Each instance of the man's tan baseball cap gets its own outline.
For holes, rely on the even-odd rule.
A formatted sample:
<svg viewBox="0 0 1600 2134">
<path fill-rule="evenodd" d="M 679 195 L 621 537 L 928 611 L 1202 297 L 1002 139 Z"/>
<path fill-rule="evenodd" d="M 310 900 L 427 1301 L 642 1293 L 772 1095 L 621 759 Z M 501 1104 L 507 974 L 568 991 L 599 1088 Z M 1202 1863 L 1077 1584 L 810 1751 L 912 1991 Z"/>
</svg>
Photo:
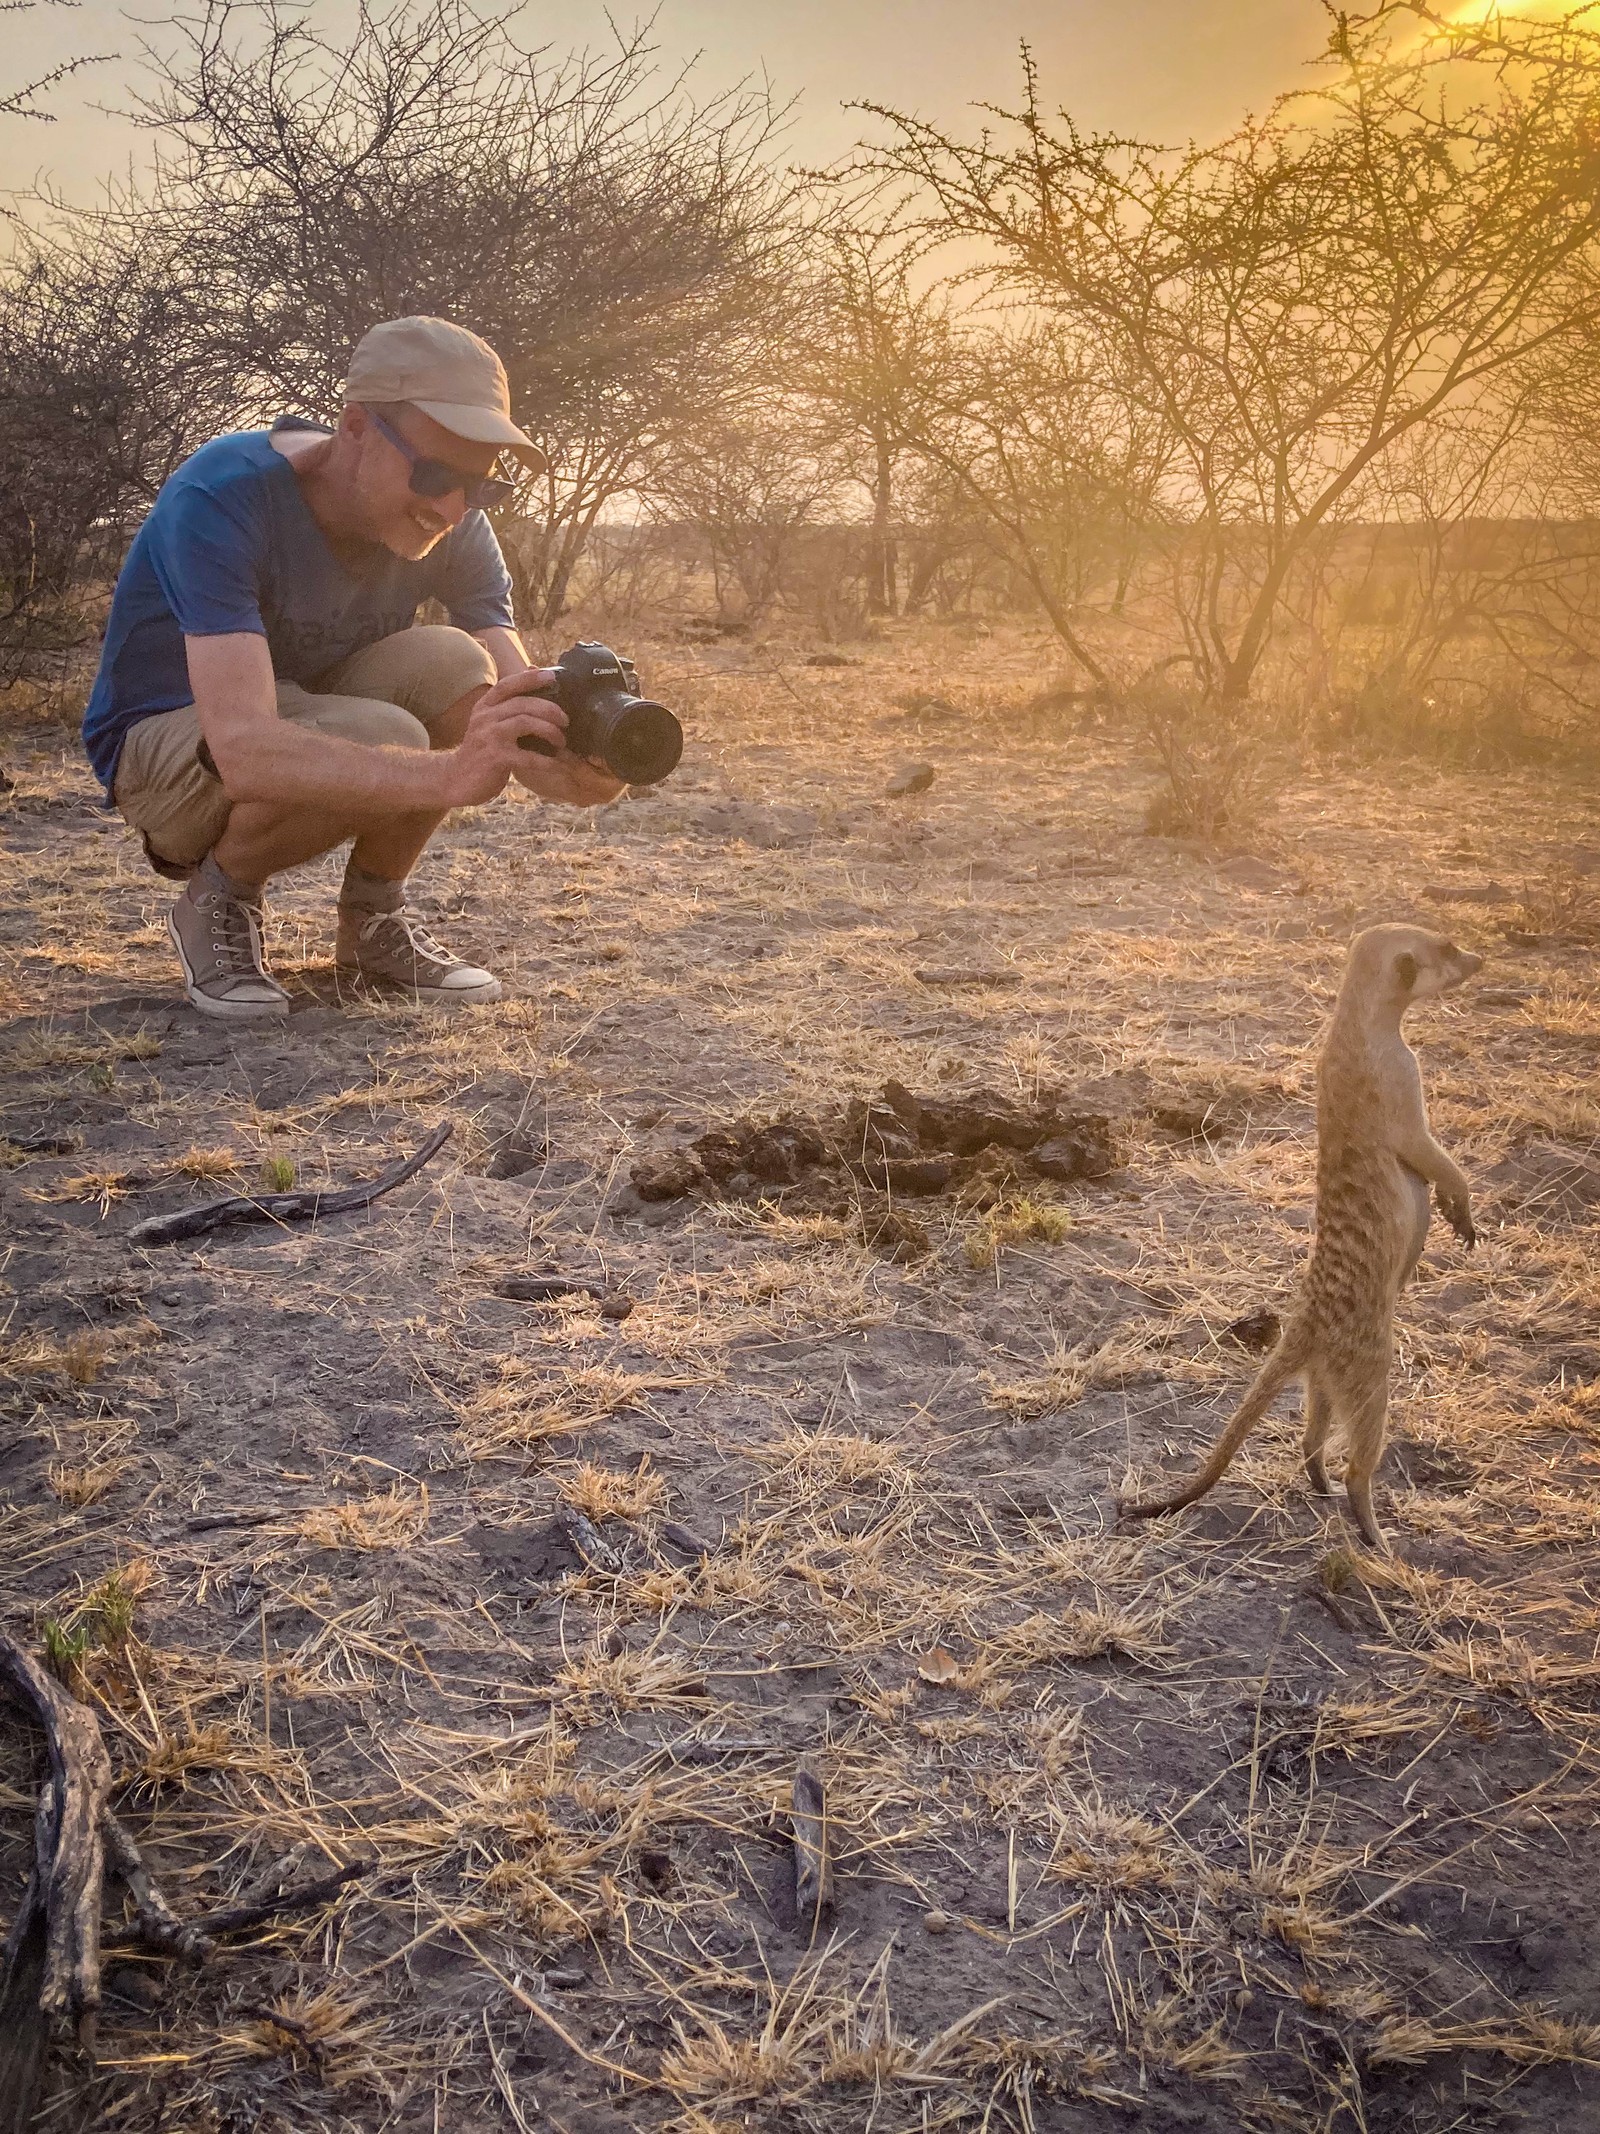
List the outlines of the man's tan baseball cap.
<svg viewBox="0 0 1600 2134">
<path fill-rule="evenodd" d="M 356 345 L 345 389 L 347 403 L 409 402 L 455 435 L 476 443 L 500 445 L 537 473 L 548 464 L 546 456 L 511 420 L 507 374 L 496 352 L 480 337 L 440 317 L 415 316 L 386 321 L 370 329 Z"/>
</svg>

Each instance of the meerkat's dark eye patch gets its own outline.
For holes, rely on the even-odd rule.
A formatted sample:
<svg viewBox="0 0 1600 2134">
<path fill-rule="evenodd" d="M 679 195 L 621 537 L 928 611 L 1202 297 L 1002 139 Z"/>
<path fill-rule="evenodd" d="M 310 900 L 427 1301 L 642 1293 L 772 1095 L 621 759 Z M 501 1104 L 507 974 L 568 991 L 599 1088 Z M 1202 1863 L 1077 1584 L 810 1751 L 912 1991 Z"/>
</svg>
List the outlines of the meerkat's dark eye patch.
<svg viewBox="0 0 1600 2134">
<path fill-rule="evenodd" d="M 1397 977 L 1402 988 L 1409 990 L 1415 985 L 1418 974 L 1418 964 L 1416 958 L 1408 952 L 1403 952 L 1397 957 L 1395 967 Z"/>
</svg>

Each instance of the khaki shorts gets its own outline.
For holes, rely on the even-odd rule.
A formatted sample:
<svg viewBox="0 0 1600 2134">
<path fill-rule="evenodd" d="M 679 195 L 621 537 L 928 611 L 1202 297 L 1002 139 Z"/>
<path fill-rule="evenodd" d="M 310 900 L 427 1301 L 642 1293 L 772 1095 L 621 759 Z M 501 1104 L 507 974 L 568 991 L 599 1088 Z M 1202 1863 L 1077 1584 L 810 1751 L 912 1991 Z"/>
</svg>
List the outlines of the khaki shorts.
<svg viewBox="0 0 1600 2134">
<path fill-rule="evenodd" d="M 427 749 L 433 723 L 468 690 L 494 680 L 494 664 L 487 650 L 468 633 L 448 626 L 422 625 L 380 639 L 317 678 L 313 689 L 281 681 L 276 688 L 279 718 L 364 745 Z M 125 820 L 142 835 L 148 857 L 159 872 L 180 878 L 216 845 L 232 808 L 219 780 L 204 768 L 199 756 L 200 728 L 196 709 L 191 705 L 144 718 L 129 731 L 116 771 L 114 799 Z"/>
</svg>

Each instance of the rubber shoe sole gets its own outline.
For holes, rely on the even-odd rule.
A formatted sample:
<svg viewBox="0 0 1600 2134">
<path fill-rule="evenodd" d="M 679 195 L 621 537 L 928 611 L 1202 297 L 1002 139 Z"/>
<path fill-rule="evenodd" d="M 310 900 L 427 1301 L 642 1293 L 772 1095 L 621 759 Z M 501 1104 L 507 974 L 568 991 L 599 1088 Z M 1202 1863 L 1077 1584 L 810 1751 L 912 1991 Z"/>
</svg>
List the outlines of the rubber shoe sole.
<svg viewBox="0 0 1600 2134">
<path fill-rule="evenodd" d="M 290 1012 L 287 998 L 276 1002 L 241 1002 L 215 999 L 199 990 L 174 918 L 169 911 L 166 923 L 168 932 L 178 956 L 184 975 L 186 996 L 199 1012 L 217 1019 L 237 1022 L 248 1021 L 285 1020 Z"/>
<path fill-rule="evenodd" d="M 335 965 L 340 978 L 347 981 L 358 980 L 381 991 L 387 996 L 405 999 L 419 1006 L 436 1006 L 451 1009 L 489 1004 L 499 1001 L 503 994 L 502 983 L 496 978 L 485 973 L 485 983 L 472 987 L 418 987 L 380 973 L 368 971 L 359 964 L 342 962 Z"/>
</svg>

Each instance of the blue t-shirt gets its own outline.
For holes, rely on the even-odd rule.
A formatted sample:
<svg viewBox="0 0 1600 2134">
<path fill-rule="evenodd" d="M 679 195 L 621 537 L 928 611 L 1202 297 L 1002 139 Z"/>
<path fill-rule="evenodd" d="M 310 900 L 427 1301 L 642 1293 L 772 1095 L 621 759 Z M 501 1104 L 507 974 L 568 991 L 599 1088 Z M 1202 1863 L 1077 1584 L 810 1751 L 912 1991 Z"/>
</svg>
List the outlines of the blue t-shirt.
<svg viewBox="0 0 1600 2134">
<path fill-rule="evenodd" d="M 262 430 L 219 437 L 193 454 L 166 481 L 129 551 L 114 592 L 98 673 L 85 713 L 82 735 L 92 766 L 110 795 L 126 733 L 140 720 L 193 702 L 183 638 L 250 632 L 266 637 L 276 678 L 308 686 L 352 653 L 411 625 L 422 600 L 437 598 L 457 627 L 474 632 L 513 624 L 510 581 L 495 533 L 481 511 L 472 511 L 423 558 L 410 562 L 376 546 L 353 568 L 336 557 L 307 505 L 291 464 Z"/>
</svg>

